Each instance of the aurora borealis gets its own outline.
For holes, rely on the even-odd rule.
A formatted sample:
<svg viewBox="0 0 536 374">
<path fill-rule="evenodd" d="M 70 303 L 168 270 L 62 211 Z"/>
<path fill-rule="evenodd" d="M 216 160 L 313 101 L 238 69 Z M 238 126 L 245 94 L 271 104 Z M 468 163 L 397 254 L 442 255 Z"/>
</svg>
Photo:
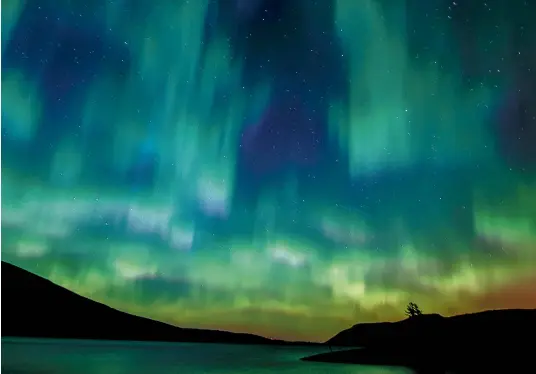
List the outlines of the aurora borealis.
<svg viewBox="0 0 536 374">
<path fill-rule="evenodd" d="M 295 340 L 324 340 L 353 323 L 399 319 L 408 300 L 417 302 L 425 312 L 451 314 L 495 308 L 536 307 L 536 25 L 532 20 L 536 7 L 528 1 L 358 0 L 91 0 L 3 0 L 2 5 L 2 259 L 43 276 L 82 295 L 132 313 L 187 327 L 216 328 Z"/>
</svg>

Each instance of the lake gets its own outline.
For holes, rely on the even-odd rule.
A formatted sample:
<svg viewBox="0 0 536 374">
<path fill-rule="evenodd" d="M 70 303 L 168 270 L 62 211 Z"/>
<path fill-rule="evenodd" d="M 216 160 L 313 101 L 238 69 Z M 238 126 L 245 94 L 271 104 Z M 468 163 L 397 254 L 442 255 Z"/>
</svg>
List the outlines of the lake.
<svg viewBox="0 0 536 374">
<path fill-rule="evenodd" d="M 2 374 L 140 374 L 144 373 L 157 374 L 189 373 L 194 374 L 230 373 L 239 374 L 260 374 L 269 373 L 298 374 L 302 373 L 315 374 L 325 373 L 342 374 L 386 374 L 413 373 L 410 369 L 381 367 L 300 362 L 299 357 L 327 351 L 325 347 L 308 347 L 256 346 L 213 344 L 122 342 L 67 340 L 2 338 L 1 355 Z"/>
</svg>

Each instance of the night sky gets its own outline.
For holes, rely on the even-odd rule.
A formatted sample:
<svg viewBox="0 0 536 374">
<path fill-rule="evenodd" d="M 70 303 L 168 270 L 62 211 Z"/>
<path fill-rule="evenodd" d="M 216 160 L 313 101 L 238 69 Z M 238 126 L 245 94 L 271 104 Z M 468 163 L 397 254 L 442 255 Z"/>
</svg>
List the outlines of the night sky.
<svg viewBox="0 0 536 374">
<path fill-rule="evenodd" d="M 324 340 L 354 323 L 400 319 L 408 301 L 415 301 L 426 312 L 449 315 L 495 308 L 536 308 L 536 3 L 528 0 L 219 0 L 92 0 L 3 0 L 2 11 L 2 258 L 79 293 L 122 310 L 181 326 L 243 331 L 292 340 Z"/>
</svg>

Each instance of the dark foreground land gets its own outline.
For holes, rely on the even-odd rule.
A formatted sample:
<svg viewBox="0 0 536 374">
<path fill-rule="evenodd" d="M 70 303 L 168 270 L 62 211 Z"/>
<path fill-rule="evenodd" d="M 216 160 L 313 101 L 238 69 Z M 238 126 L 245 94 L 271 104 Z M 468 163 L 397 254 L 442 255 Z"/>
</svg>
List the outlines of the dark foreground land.
<svg viewBox="0 0 536 374">
<path fill-rule="evenodd" d="M 122 312 L 76 294 L 45 279 L 11 264 L 1 261 L 1 293 L 3 305 L 1 316 L 2 328 L 2 337 L 64 338 L 71 339 L 119 340 L 142 341 L 187 342 L 286 345 L 310 345 L 314 343 L 294 342 L 274 340 L 251 334 L 233 333 L 224 331 L 182 328 Z"/>
<path fill-rule="evenodd" d="M 304 358 L 301 360 L 322 362 L 392 366 L 403 366 L 415 369 L 419 373 L 513 373 L 520 369 L 524 372 L 536 372 L 536 310 L 497 310 L 449 317 L 444 317 L 436 314 L 430 315 L 423 315 L 392 323 L 359 324 L 341 332 L 326 343 L 335 346 L 361 347 L 363 348 L 326 353 Z"/>
</svg>

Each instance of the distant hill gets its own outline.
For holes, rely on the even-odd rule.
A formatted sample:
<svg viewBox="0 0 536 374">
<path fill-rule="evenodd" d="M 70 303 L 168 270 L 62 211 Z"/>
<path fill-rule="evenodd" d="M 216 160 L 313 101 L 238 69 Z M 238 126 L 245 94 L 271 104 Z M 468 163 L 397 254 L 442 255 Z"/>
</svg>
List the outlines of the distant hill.
<svg viewBox="0 0 536 374">
<path fill-rule="evenodd" d="M 415 346 L 432 344 L 467 346 L 495 344 L 499 341 L 512 340 L 519 341 L 520 336 L 534 336 L 536 332 L 536 310 L 530 309 L 493 310 L 470 314 L 460 315 L 449 317 L 444 317 L 438 314 L 426 314 L 396 322 L 373 323 L 357 324 L 350 328 L 339 333 L 325 343 L 336 346 L 373 347 L 398 346 L 402 344 Z"/>
<path fill-rule="evenodd" d="M 533 356 L 536 348 L 534 341 L 536 334 L 536 310 L 494 310 L 477 313 L 446 317 L 437 314 L 423 315 L 396 322 L 358 324 L 337 334 L 326 343 L 332 346 L 349 346 L 362 348 L 321 354 L 302 359 L 306 361 L 379 365 L 406 366 L 415 369 L 420 373 L 440 373 L 515 372 L 516 368 L 534 366 L 536 360 Z"/>
<path fill-rule="evenodd" d="M 2 327 L 1 332 L 3 337 L 28 337 L 145 341 L 226 343 L 245 344 L 310 344 L 312 343 L 290 342 L 274 340 L 251 334 L 233 333 L 224 331 L 181 328 L 149 319 L 128 314 L 76 294 L 48 280 L 6 262 L 2 261 L 1 268 Z"/>
</svg>

